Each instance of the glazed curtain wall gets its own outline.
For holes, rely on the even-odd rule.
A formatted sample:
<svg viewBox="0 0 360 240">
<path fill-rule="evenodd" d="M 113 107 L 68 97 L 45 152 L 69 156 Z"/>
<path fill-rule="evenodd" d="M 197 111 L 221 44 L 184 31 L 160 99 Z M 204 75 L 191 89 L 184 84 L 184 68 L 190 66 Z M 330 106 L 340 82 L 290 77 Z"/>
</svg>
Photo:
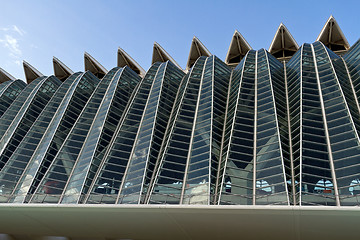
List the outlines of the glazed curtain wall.
<svg viewBox="0 0 360 240">
<path fill-rule="evenodd" d="M 250 50 L 235 69 L 228 66 L 215 56 L 200 56 L 190 70 L 185 73 L 170 61 L 154 63 L 142 79 L 128 67 L 111 69 L 101 80 L 89 72 L 75 73 L 62 82 L 53 76 L 39 78 L 27 85 L 20 80 L 3 82 L 0 86 L 0 203 L 142 204 L 263 205 L 316 205 L 347 206 L 360 205 L 360 40 L 343 57 L 339 57 L 320 42 L 302 45 L 287 63 L 279 61 L 264 49 Z"/>
</svg>

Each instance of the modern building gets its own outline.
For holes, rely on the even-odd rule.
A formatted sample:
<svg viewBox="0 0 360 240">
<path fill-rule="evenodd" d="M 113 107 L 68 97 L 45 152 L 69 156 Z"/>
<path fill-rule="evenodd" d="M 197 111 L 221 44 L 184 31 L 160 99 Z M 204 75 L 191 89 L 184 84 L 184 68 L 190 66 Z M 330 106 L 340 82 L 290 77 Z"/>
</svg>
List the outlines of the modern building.
<svg viewBox="0 0 360 240">
<path fill-rule="evenodd" d="M 0 231 L 2 239 L 26 239 L 47 236 L 60 236 L 71 239 L 220 239 L 241 236 L 245 239 L 269 239 L 270 234 L 278 239 L 324 239 L 351 238 L 360 234 L 356 224 L 360 216 L 360 177 L 360 40 L 350 47 L 336 20 L 331 16 L 314 43 L 299 46 L 286 27 L 280 23 L 269 49 L 253 50 L 239 31 L 234 32 L 225 62 L 214 56 L 195 36 L 192 41 L 188 61 L 184 70 L 156 41 L 153 48 L 152 65 L 147 72 L 122 49 L 118 49 L 118 66 L 108 71 L 88 53 L 84 54 L 85 72 L 74 72 L 54 56 L 54 76 L 45 76 L 24 60 L 24 68 L 27 84 L 0 69 L 0 187 Z"/>
</svg>

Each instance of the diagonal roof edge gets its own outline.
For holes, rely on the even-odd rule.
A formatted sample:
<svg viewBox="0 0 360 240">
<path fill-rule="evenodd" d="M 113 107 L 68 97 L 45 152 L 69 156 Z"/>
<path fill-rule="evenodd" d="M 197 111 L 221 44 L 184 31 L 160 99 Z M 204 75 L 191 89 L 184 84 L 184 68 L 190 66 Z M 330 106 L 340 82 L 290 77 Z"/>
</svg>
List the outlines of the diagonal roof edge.
<svg viewBox="0 0 360 240">
<path fill-rule="evenodd" d="M 280 24 L 277 30 L 271 43 L 268 52 L 269 50 L 270 54 L 274 46 L 275 42 L 279 36 L 278 35 L 280 34 L 280 30 L 283 28 L 284 29 L 284 33 L 288 33 L 287 34 L 290 38 L 290 39 L 294 44 L 297 50 L 298 48 L 299 50 L 299 46 L 298 44 L 290 32 L 287 28 L 283 23 L 280 23 Z"/>
<path fill-rule="evenodd" d="M 130 55 L 121 48 L 119 47 L 118 49 L 117 64 L 118 67 L 123 67 L 127 65 L 128 66 L 133 70 L 136 72 L 139 72 L 140 77 L 144 77 L 146 72 L 145 71 Z M 124 63 L 121 63 L 120 61 L 121 59 L 119 58 L 122 58 Z"/>
<path fill-rule="evenodd" d="M 90 69 L 88 69 L 86 65 L 86 61 L 90 61 L 88 62 L 96 69 L 100 72 L 105 75 L 108 71 L 108 70 L 99 63 L 96 59 L 92 57 L 89 53 L 85 52 L 84 55 L 85 67 L 85 71 L 89 70 L 90 71 Z"/>
<path fill-rule="evenodd" d="M 350 45 L 345 36 L 342 30 L 336 20 L 333 16 L 334 15 L 331 15 L 326 22 L 316 40 L 316 41 L 320 41 L 321 37 L 325 34 L 325 31 L 328 27 L 330 22 L 333 21 L 334 23 L 333 28 L 335 25 L 338 29 L 339 33 L 341 37 L 344 41 L 345 45 L 345 49 L 346 47 L 347 51 L 350 47 Z M 325 42 L 324 44 L 326 44 Z"/>
<path fill-rule="evenodd" d="M 64 70 L 71 74 L 75 73 L 70 69 L 70 68 L 57 58 L 58 57 L 53 56 L 53 61 L 60 65 L 63 69 L 64 67 Z"/>
<path fill-rule="evenodd" d="M 212 55 L 210 52 L 200 40 L 195 36 L 194 36 L 192 40 L 189 55 L 188 60 L 186 66 L 186 70 L 189 70 L 195 62 L 199 56 L 204 56 L 208 57 Z M 193 59 L 191 57 L 193 53 L 197 56 Z"/>
<path fill-rule="evenodd" d="M 54 55 L 53 57 L 53 61 L 54 75 L 59 78 L 59 77 L 63 77 L 61 76 L 63 75 L 67 77 L 73 74 L 74 72 L 67 66 L 57 58 Z M 64 74 L 60 74 L 57 70 L 56 65 L 60 67 L 60 68 Z"/>
<path fill-rule="evenodd" d="M 154 64 L 156 62 L 166 62 L 168 60 L 172 62 L 175 65 L 181 70 L 183 70 L 179 64 L 175 61 L 159 43 L 155 42 L 154 43 L 153 47 L 152 64 Z M 155 53 L 156 50 L 159 56 L 161 56 L 162 59 L 157 59 Z"/>
<path fill-rule="evenodd" d="M 26 80 L 28 84 L 32 82 L 34 80 L 39 77 L 44 76 L 43 74 L 34 67 L 24 60 L 23 61 L 23 66 Z"/>
<path fill-rule="evenodd" d="M 234 41 L 237 41 L 237 42 L 241 47 L 241 43 L 242 42 L 238 43 L 238 39 L 239 37 L 240 39 L 245 46 L 246 49 L 249 49 L 246 52 L 253 49 L 252 48 L 250 45 L 238 30 L 235 30 L 235 31 L 232 38 L 231 42 L 229 46 L 225 60 L 225 63 L 228 64 L 229 64 L 231 51 L 233 45 L 235 44 Z M 247 53 L 242 54 L 244 55 Z M 241 54 L 240 52 L 239 54 Z"/>
<path fill-rule="evenodd" d="M 6 71 L 0 67 L 0 83 L 1 83 L 11 80 L 16 80 L 16 78 L 14 77 Z"/>
</svg>

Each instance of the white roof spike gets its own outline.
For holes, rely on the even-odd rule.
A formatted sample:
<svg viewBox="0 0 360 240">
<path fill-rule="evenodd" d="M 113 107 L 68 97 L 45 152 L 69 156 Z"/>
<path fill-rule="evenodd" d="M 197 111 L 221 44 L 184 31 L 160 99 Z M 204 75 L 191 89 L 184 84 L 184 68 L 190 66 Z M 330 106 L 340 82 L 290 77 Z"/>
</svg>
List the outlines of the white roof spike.
<svg viewBox="0 0 360 240">
<path fill-rule="evenodd" d="M 0 83 L 1 83 L 12 80 L 16 80 L 17 79 L 3 69 L 1 67 L 0 69 Z"/>
<path fill-rule="evenodd" d="M 145 71 L 136 61 L 121 48 L 119 47 L 118 49 L 117 64 L 118 67 L 122 67 L 127 66 L 129 67 L 141 77 L 144 77 L 146 72 Z"/>
<path fill-rule="evenodd" d="M 53 62 L 54 74 L 58 79 L 62 81 L 66 80 L 69 76 L 73 74 L 74 72 L 69 68 L 62 62 L 57 58 L 55 57 L 53 57 Z"/>
<path fill-rule="evenodd" d="M 340 51 L 347 50 L 351 47 L 350 46 L 345 36 L 337 22 L 333 16 L 331 15 L 328 19 L 316 40 L 317 41 L 321 41 L 326 46 L 332 50 L 335 51 Z"/>
<path fill-rule="evenodd" d="M 27 62 L 24 59 L 23 61 L 23 66 L 26 80 L 29 85 L 33 80 L 34 80 L 39 77 L 44 76 L 44 75 L 31 65 Z"/>
<path fill-rule="evenodd" d="M 157 42 L 154 42 L 153 51 L 152 60 L 152 64 L 154 64 L 156 62 L 165 62 L 169 60 L 171 62 L 175 65 L 180 69 L 182 70 L 181 66 L 161 47 Z"/>
<path fill-rule="evenodd" d="M 299 48 L 299 46 L 289 31 L 283 23 L 281 23 L 278 28 L 273 39 L 271 44 L 269 48 L 269 52 L 277 58 L 283 60 L 290 58 Z"/>
<path fill-rule="evenodd" d="M 210 51 L 206 48 L 196 36 L 194 36 L 192 40 L 190 51 L 186 67 L 186 70 L 189 70 L 200 56 L 207 56 L 207 57 L 211 56 L 211 55 Z"/>
<path fill-rule="evenodd" d="M 246 54 L 248 51 L 252 49 L 248 42 L 244 38 L 239 31 L 235 30 L 225 59 L 225 63 L 231 66 L 236 66 Z"/>
<path fill-rule="evenodd" d="M 101 65 L 96 59 L 92 57 L 89 53 L 85 52 L 84 54 L 85 70 L 85 71 L 89 71 L 93 73 L 93 74 L 99 78 L 101 78 L 109 71 Z"/>
</svg>

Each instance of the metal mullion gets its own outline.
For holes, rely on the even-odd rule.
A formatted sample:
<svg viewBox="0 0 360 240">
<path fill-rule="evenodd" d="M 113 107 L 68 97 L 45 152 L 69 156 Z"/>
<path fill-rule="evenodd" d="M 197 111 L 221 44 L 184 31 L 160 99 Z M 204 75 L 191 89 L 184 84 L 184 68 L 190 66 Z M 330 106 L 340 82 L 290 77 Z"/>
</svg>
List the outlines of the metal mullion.
<svg viewBox="0 0 360 240">
<path fill-rule="evenodd" d="M 14 123 L 14 121 L 19 115 L 23 116 L 21 118 L 26 115 L 26 114 L 31 106 L 31 104 L 36 97 L 37 93 L 38 95 L 39 90 L 49 77 L 41 79 L 41 80 L 32 90 L 25 98 L 25 100 L 19 109 L 15 114 L 13 118 L 10 118 L 13 120 L 9 120 L 10 125 L 4 125 L 9 127 L 6 128 L 8 129 L 4 129 L 4 133 L 2 137 L 0 138 L 1 142 L 6 139 L 7 135 L 6 133 L 10 131 L 9 130 L 13 129 L 12 132 L 11 136 L 12 136 L 16 129 L 17 129 L 21 122 L 21 120 Z M 6 146 L 10 140 L 10 137 L 8 137 L 6 142 L 5 142 L 4 146 Z M 2 154 L 4 150 L 5 149 L 0 149 L 0 154 Z"/>
<path fill-rule="evenodd" d="M 303 122 L 302 124 L 303 116 L 303 105 L 302 101 L 303 91 L 303 63 L 304 45 L 303 45 L 300 50 L 299 63 L 300 74 L 299 75 L 299 98 L 300 96 L 299 103 L 299 113 L 298 113 L 300 117 L 299 134 L 298 134 L 300 138 L 299 141 L 299 149 L 296 150 L 298 151 L 293 152 L 293 156 L 297 152 L 299 152 L 299 157 L 296 157 L 299 159 L 299 163 L 298 167 L 294 166 L 293 173 L 294 171 L 294 181 L 295 179 L 295 168 L 299 168 L 299 173 L 296 175 L 299 175 L 299 192 L 294 195 L 298 194 L 299 196 L 299 204 L 301 207 L 302 203 L 301 199 L 302 197 L 302 184 L 303 186 L 302 179 L 302 162 L 303 158 L 302 153 L 303 146 L 302 148 L 303 126 Z M 298 159 L 293 159 L 293 164 L 296 160 Z M 296 197 L 293 202 L 296 203 Z M 295 186 L 294 187 L 296 190 Z"/>
<path fill-rule="evenodd" d="M 345 135 L 349 133 L 353 133 L 353 130 L 349 130 L 351 131 L 343 132 L 336 134 L 332 135 L 333 138 L 336 137 L 343 135 Z"/>
<path fill-rule="evenodd" d="M 250 139 L 246 139 L 241 137 L 233 136 L 232 134 L 232 139 L 235 138 L 238 140 L 243 141 L 240 143 L 234 143 L 232 140 L 231 145 L 238 146 L 242 146 L 246 148 L 250 147 L 252 146 L 246 145 L 243 143 L 244 141 L 248 142 L 252 141 Z M 264 139 L 263 137 L 262 139 Z"/>
<path fill-rule="evenodd" d="M 235 150 L 232 150 L 234 153 L 244 155 L 250 157 L 252 156 L 252 154 L 243 152 L 239 152 Z M 227 158 L 233 159 L 231 160 L 234 161 L 246 162 L 247 161 L 231 158 L 233 157 L 228 156 Z M 230 149 L 232 148 L 234 144 L 232 143 L 230 144 L 228 145 L 230 145 Z M 248 148 L 247 145 L 246 148 Z"/>
<path fill-rule="evenodd" d="M 203 68 L 199 85 L 198 94 L 197 98 L 196 103 L 194 118 L 193 123 L 190 140 L 189 147 L 188 155 L 187 157 L 185 169 L 183 178 L 183 182 L 180 199 L 180 203 L 178 204 L 182 204 L 184 199 L 184 195 L 187 178 L 187 174 L 189 166 L 190 159 L 191 157 L 192 147 L 195 131 L 197 120 L 199 106 L 201 97 L 202 89 L 202 84 L 204 79 L 204 75 L 209 58 L 206 58 L 205 62 L 204 60 Z"/>
<path fill-rule="evenodd" d="M 183 171 L 181 171 L 169 168 L 163 167 L 162 166 L 162 170 L 165 171 L 178 173 L 182 174 Z M 178 178 L 177 180 L 179 180 Z"/>
<path fill-rule="evenodd" d="M 329 120 L 328 123 L 333 123 L 339 121 L 346 120 L 344 119 L 348 120 L 345 124 L 341 124 L 343 125 L 347 124 L 351 124 L 351 120 L 349 121 L 348 119 L 351 117 L 348 115 L 347 116 L 345 112 L 344 115 L 345 116 L 341 116 L 332 120 Z M 355 127 L 354 125 L 355 130 L 354 128 L 354 132 L 357 132 Z M 347 110 L 342 110 L 345 111 Z M 340 111 L 339 113 L 341 113 Z M 338 126 L 340 126 L 339 124 Z"/>
<path fill-rule="evenodd" d="M 183 156 L 179 156 L 169 153 L 165 153 L 165 155 L 164 153 L 165 157 L 163 157 L 168 159 L 166 159 L 166 162 L 169 162 L 170 164 L 174 164 L 186 166 L 186 164 L 182 164 L 178 162 L 173 161 L 170 159 L 169 159 L 166 157 L 169 156 L 171 158 L 184 158 Z M 162 175 L 159 175 L 160 178 Z"/>
<path fill-rule="evenodd" d="M 139 137 L 140 132 L 141 128 L 141 124 L 144 120 L 145 112 L 146 112 L 146 108 L 151 99 L 150 99 L 154 85 L 156 81 L 156 78 L 158 74 L 162 64 L 160 65 L 159 65 L 153 78 L 151 83 L 151 87 L 148 93 L 148 96 L 145 104 L 137 132 L 136 137 L 135 135 L 134 143 L 136 142 Z M 123 175 L 119 189 L 119 191 L 116 199 L 115 204 L 118 204 L 123 189 L 124 183 L 125 178 L 127 174 L 131 163 L 130 159 L 134 152 L 135 148 L 135 146 L 133 146 L 128 158 L 128 162 L 125 170 L 123 173 Z M 161 79 L 161 85 L 165 76 L 164 73 Z M 159 95 L 161 92 L 161 86 L 160 85 L 159 91 Z M 104 165 L 106 161 L 103 161 L 103 162 L 100 166 Z M 111 150 L 111 146 L 110 146 L 107 151 Z M 117 134 L 114 134 L 114 136 L 118 136 L 118 132 Z M 167 70 L 163 70 L 163 72 L 165 71 Z M 107 154 L 103 155 L 106 156 L 106 155 Z"/>
<path fill-rule="evenodd" d="M 124 69 L 119 69 L 111 76 L 111 80 L 109 80 L 109 85 L 105 88 L 104 89 L 103 98 L 102 96 L 101 101 L 98 105 L 96 113 L 95 112 L 94 117 L 90 127 L 87 131 L 86 137 L 84 141 L 81 149 L 79 153 L 78 153 L 72 169 L 69 175 L 66 183 L 63 189 L 63 191 L 59 200 L 59 204 L 63 200 L 65 192 L 66 192 L 70 180 L 78 163 L 78 159 L 84 150 L 84 145 L 89 136 L 90 131 L 92 128 L 94 124 L 96 118 L 98 114 L 103 102 L 106 95 L 109 91 L 109 87 L 116 76 L 119 76 L 118 77 L 118 81 L 122 75 L 124 71 Z M 71 133 L 76 125 L 76 123 L 80 118 L 80 117 L 85 110 L 87 105 L 87 104 L 91 103 L 92 96 L 96 96 L 97 92 L 97 88 L 98 86 L 102 86 L 100 81 L 94 88 L 94 89 L 90 95 L 78 118 L 77 118 L 73 128 L 71 129 L 69 133 Z M 69 134 L 68 133 L 67 138 L 71 135 Z M 82 190 L 81 188 L 80 193 L 81 195 Z M 121 71 L 118 75 L 118 72 Z M 64 143 L 67 140 L 65 139 Z M 86 177 L 84 180 L 85 181 Z"/>
<path fill-rule="evenodd" d="M 257 91 L 257 84 L 258 78 L 257 74 L 258 60 L 258 51 L 256 51 L 255 60 L 255 73 L 254 92 L 254 126 L 253 131 L 254 129 L 253 150 L 253 193 L 253 197 L 252 201 L 253 205 L 256 205 L 256 169 L 257 145 L 257 110 L 258 112 L 257 105 L 258 100 Z"/>
<path fill-rule="evenodd" d="M 352 80 L 352 79 L 350 75 L 348 67 L 344 59 L 341 56 L 341 59 L 343 62 L 348 78 L 351 88 L 352 94 L 353 92 L 353 98 L 354 96 L 356 106 L 358 111 L 356 112 L 360 113 L 360 107 L 359 103 L 355 90 Z M 358 139 L 359 139 L 358 133 L 357 135 Z M 356 126 L 355 129 L 357 129 Z"/>
<path fill-rule="evenodd" d="M 333 153 L 337 153 L 346 152 L 353 149 L 357 149 L 359 147 L 357 146 L 353 146 L 353 147 L 341 150 L 334 151 Z M 340 158 L 339 160 L 341 160 Z M 337 161 L 336 159 L 335 161 Z"/>
<path fill-rule="evenodd" d="M 358 173 L 355 173 L 355 174 L 343 176 L 344 177 L 340 177 L 337 179 L 341 180 L 355 178 L 359 179 L 358 178 Z M 355 186 L 356 185 L 351 185 L 350 186 L 351 182 L 350 180 L 350 184 L 346 185 L 342 187 L 339 187 L 339 189 L 349 188 L 347 187 L 351 186 Z M 351 167 L 345 167 L 347 168 L 343 168 L 340 170 L 348 170 L 346 169 Z M 356 180 L 357 179 L 353 179 L 351 180 Z M 360 164 L 356 165 L 356 166 L 360 166 L 358 165 Z M 357 186 L 359 186 L 358 184 Z"/>
<path fill-rule="evenodd" d="M 312 52 L 317 82 L 320 101 L 322 114 L 323 115 L 324 127 L 327 145 L 328 151 L 329 160 L 331 173 L 332 173 L 332 177 L 335 194 L 336 206 L 340 206 L 339 194 L 338 190 L 336 177 L 334 164 L 331 147 L 329 132 L 327 124 L 326 114 L 325 109 L 324 102 L 322 94 L 321 84 L 320 82 L 317 64 L 315 54 L 314 47 L 315 46 L 311 45 Z M 323 51 L 326 51 L 325 47 Z M 331 61 L 330 58 L 329 61 Z"/>
<path fill-rule="evenodd" d="M 235 178 L 238 179 L 250 180 L 251 182 L 252 178 L 251 177 L 249 178 L 237 175 L 236 173 L 235 175 L 232 173 L 228 173 L 227 175 Z M 249 173 L 252 173 L 251 169 L 250 171 L 246 169 L 241 169 L 241 171 L 251 174 Z M 230 166 L 228 166 L 228 168 L 234 170 L 238 170 L 238 168 Z M 247 188 L 252 189 L 251 187 L 244 186 L 238 185 L 239 187 L 243 187 Z M 222 183 L 226 184 L 225 182 Z"/>
</svg>

